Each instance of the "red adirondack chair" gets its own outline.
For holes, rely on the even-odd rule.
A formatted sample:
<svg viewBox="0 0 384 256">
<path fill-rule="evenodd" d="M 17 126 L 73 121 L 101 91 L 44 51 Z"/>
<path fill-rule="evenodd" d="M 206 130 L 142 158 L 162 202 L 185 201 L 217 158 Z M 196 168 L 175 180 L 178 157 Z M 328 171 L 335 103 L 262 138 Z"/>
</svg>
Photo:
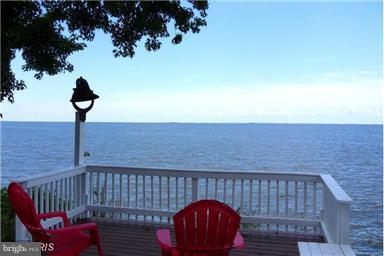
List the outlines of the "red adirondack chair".
<svg viewBox="0 0 384 256">
<path fill-rule="evenodd" d="M 48 255 L 61 256 L 72 256 L 77 255 L 82 251 L 92 245 L 96 245 L 97 247 L 99 256 L 102 256 L 102 251 L 97 227 L 96 223 L 89 223 L 77 225 L 70 225 L 66 212 L 54 212 L 39 214 L 37 214 L 33 201 L 21 186 L 21 185 L 13 181 L 8 188 L 8 193 L 9 199 L 17 216 L 31 234 L 34 241 L 45 243 L 47 249 L 46 251 Z M 63 219 L 64 227 L 56 229 L 48 230 L 43 228 L 40 222 L 43 219 L 53 218 L 54 217 L 59 217 Z M 47 245 L 53 245 L 51 248 Z"/>
<path fill-rule="evenodd" d="M 243 238 L 238 230 L 240 222 L 240 216 L 231 208 L 225 204 L 215 200 L 201 200 L 189 205 L 173 216 L 176 241 L 176 247 L 171 244 L 170 231 L 166 229 L 157 230 L 157 240 L 162 250 L 164 256 L 213 256 L 224 256 L 229 255 L 229 251 L 233 248 L 240 248 L 244 246 Z"/>
</svg>

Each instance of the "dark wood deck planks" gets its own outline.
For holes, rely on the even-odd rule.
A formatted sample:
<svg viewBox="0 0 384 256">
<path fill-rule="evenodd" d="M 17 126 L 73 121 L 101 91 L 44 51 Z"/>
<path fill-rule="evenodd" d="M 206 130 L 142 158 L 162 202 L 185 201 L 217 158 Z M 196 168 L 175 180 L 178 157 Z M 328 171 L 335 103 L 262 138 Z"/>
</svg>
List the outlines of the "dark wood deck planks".
<svg viewBox="0 0 384 256">
<path fill-rule="evenodd" d="M 98 222 L 99 230 L 102 242 L 103 252 L 105 256 L 124 256 L 128 255 L 139 256 L 161 256 L 161 251 L 156 241 L 155 232 L 159 227 L 150 226 L 141 224 L 133 224 L 113 222 Z M 244 234 L 245 242 L 245 248 L 231 251 L 231 256 L 249 255 L 282 256 L 299 255 L 297 244 L 298 241 L 309 241 L 324 242 L 320 237 L 303 236 L 299 237 L 290 235 L 286 235 L 266 233 L 253 233 L 251 234 Z M 92 247 L 80 255 L 91 256 L 97 255 L 96 246 Z"/>
</svg>

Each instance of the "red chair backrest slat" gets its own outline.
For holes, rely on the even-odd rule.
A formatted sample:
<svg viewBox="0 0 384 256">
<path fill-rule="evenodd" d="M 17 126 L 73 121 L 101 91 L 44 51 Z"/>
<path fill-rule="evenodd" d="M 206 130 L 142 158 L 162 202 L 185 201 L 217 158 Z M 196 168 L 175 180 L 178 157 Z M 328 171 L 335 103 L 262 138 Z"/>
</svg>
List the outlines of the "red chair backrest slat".
<svg viewBox="0 0 384 256">
<path fill-rule="evenodd" d="M 202 200 L 191 204 L 173 216 L 176 240 L 176 248 L 184 252 L 183 254 L 188 255 L 187 252 L 220 251 L 227 251 L 232 247 L 234 239 L 240 223 L 240 216 L 231 208 L 225 204 L 215 200 Z"/>
<path fill-rule="evenodd" d="M 20 220 L 26 227 L 31 234 L 34 241 L 49 241 L 49 238 L 45 231 L 41 225 L 39 219 L 37 218 L 37 214 L 35 206 L 32 200 L 22 187 L 21 185 L 13 181 L 8 188 L 8 196 L 14 210 L 16 214 Z"/>
</svg>

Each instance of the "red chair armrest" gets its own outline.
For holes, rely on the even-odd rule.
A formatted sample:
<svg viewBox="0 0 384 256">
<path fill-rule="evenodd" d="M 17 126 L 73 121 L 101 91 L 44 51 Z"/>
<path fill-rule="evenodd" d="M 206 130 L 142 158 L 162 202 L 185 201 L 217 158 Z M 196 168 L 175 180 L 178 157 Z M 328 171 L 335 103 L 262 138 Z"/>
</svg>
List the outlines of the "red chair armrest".
<svg viewBox="0 0 384 256">
<path fill-rule="evenodd" d="M 170 235 L 170 230 L 168 229 L 160 229 L 156 231 L 156 234 L 157 240 L 160 246 L 163 250 L 169 250 L 173 248 Z"/>
<path fill-rule="evenodd" d="M 58 233 L 80 231 L 89 231 L 93 232 L 97 231 L 97 224 L 92 222 L 90 223 L 81 224 L 77 225 L 69 226 L 57 229 L 47 230 L 48 233 L 53 235 Z"/>
<path fill-rule="evenodd" d="M 244 246 L 244 241 L 243 237 L 239 231 L 237 231 L 233 244 L 233 248 L 243 248 Z"/>
<path fill-rule="evenodd" d="M 66 212 L 50 212 L 46 213 L 38 214 L 37 217 L 39 220 L 44 219 L 57 217 L 61 217 L 63 219 L 64 225 L 64 226 L 68 226 L 70 224 L 67 216 Z"/>
</svg>

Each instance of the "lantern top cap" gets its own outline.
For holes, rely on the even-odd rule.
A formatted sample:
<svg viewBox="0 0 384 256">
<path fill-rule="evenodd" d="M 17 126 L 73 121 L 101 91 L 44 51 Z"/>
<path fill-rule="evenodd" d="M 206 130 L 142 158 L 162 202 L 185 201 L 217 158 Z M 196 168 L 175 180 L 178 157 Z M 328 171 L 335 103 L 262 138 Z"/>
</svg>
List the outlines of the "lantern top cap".
<svg viewBox="0 0 384 256">
<path fill-rule="evenodd" d="M 74 91 L 71 99 L 70 102 L 80 102 L 94 100 L 98 98 L 99 98 L 99 96 L 93 93 L 93 92 L 90 88 L 87 81 L 83 78 L 81 77 L 76 80 L 76 88 L 73 88 Z"/>
</svg>

